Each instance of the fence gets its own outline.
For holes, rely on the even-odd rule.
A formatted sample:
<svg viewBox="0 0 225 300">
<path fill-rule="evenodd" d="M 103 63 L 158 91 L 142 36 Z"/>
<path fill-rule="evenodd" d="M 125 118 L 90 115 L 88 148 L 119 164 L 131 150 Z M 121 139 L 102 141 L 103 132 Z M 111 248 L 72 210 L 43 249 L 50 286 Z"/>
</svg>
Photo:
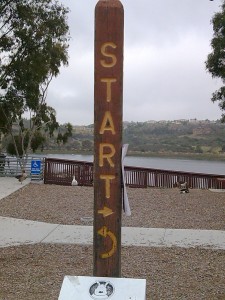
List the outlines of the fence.
<svg viewBox="0 0 225 300">
<path fill-rule="evenodd" d="M 1 154 L 0 157 L 0 176 L 14 177 L 19 174 L 21 174 L 21 168 L 19 163 L 19 159 L 15 157 L 6 156 Z M 43 179 L 44 159 L 38 158 L 32 157 L 34 156 L 29 156 L 25 167 L 25 171 L 28 176 L 29 177 L 33 180 L 41 180 Z M 32 163 L 35 161 L 40 161 L 41 163 L 39 164 L 40 168 L 35 172 L 31 169 Z"/>
<path fill-rule="evenodd" d="M 217 175 L 210 175 L 198 173 L 182 172 L 162 170 L 156 169 L 142 168 L 126 166 L 125 171 L 126 184 L 130 187 L 145 188 L 149 187 L 172 188 L 177 181 L 182 181 L 187 182 L 190 188 L 201 189 L 207 189 L 211 188 L 216 189 L 225 189 L 225 176 Z M 47 158 L 45 159 L 44 182 L 48 184 L 71 185 L 72 180 L 74 175 L 79 185 L 93 185 L 93 163 L 69 160 Z"/>
<path fill-rule="evenodd" d="M 82 185 L 89 186 L 93 184 L 93 163 L 89 162 L 76 161 L 72 160 L 65 160 L 49 158 L 45 158 L 44 180 L 44 184 L 48 184 L 71 185 L 73 177 L 74 175 L 79 185 Z"/>
<path fill-rule="evenodd" d="M 149 187 L 172 188 L 176 182 L 187 182 L 190 188 L 201 189 L 225 189 L 225 176 L 218 175 L 197 173 L 171 171 L 169 170 L 149 169 L 145 168 L 125 167 L 126 180 L 126 184 L 131 187 L 140 187 L 144 188 Z"/>
<path fill-rule="evenodd" d="M 126 166 L 125 171 L 126 184 L 130 187 L 145 188 L 149 187 L 168 188 L 172 188 L 176 182 L 180 181 L 187 182 L 190 188 L 201 189 L 225 189 L 225 175 L 218 175 L 210 174 L 210 175 L 198 173 L 182 172 L 163 170 L 146 168 L 142 168 Z M 25 170 L 28 175 L 33 180 L 40 180 L 44 178 L 44 183 L 49 184 L 70 185 L 74 175 L 79 185 L 91 186 L 93 183 L 93 163 L 89 162 L 48 158 L 42 159 L 29 156 Z M 15 176 L 22 173 L 21 171 L 18 159 L 14 157 L 7 157 L 3 155 L 0 155 L 0 176 Z M 36 160 L 41 161 L 39 172 L 32 172 L 32 163 Z"/>
</svg>

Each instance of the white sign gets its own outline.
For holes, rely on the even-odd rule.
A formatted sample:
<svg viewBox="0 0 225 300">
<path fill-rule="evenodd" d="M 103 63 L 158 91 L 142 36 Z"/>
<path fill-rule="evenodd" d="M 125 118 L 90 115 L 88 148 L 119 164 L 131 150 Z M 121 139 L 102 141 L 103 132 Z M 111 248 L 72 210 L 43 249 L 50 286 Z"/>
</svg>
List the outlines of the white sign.
<svg viewBox="0 0 225 300">
<path fill-rule="evenodd" d="M 122 148 L 122 158 L 121 156 L 122 162 L 122 170 L 123 186 L 123 209 L 125 213 L 126 216 L 131 216 L 131 212 L 128 198 L 126 186 L 126 180 L 124 166 L 124 160 L 127 153 L 128 147 L 129 146 L 128 144 L 124 144 Z"/>
<path fill-rule="evenodd" d="M 113 278 L 109 277 L 97 277 L 75 276 L 65 276 L 63 282 L 62 286 L 58 300 L 108 300 L 146 300 L 146 280 L 144 279 Z"/>
</svg>

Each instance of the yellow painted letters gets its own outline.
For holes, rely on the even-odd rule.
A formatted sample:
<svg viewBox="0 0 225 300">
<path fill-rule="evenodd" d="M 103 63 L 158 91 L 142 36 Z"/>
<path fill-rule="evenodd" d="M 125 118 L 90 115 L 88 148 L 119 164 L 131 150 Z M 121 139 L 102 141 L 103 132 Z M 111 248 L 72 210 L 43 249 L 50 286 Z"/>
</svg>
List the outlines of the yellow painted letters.
<svg viewBox="0 0 225 300">
<path fill-rule="evenodd" d="M 109 200 L 110 196 L 110 180 L 116 179 L 115 178 L 115 176 L 113 175 L 100 175 L 100 179 L 105 180 L 105 190 L 106 198 L 108 198 Z"/>
<path fill-rule="evenodd" d="M 114 167 L 115 165 L 112 159 L 112 158 L 115 154 L 115 148 L 113 144 L 105 143 L 100 143 L 99 148 L 99 166 L 102 167 L 103 167 L 104 163 L 104 159 L 106 159 L 111 167 Z M 106 153 L 106 151 L 107 147 L 110 151 L 111 152 Z"/>
<path fill-rule="evenodd" d="M 115 129 L 111 113 L 109 112 L 111 111 L 106 111 L 102 122 L 100 130 L 100 134 L 104 134 L 105 131 L 111 131 L 112 134 L 115 135 Z"/>
<path fill-rule="evenodd" d="M 106 98 L 107 102 L 110 102 L 111 101 L 112 91 L 111 85 L 117 81 L 115 78 L 103 78 L 102 77 L 101 82 L 106 83 Z"/>
<path fill-rule="evenodd" d="M 104 60 L 100 60 L 101 65 L 106 68 L 110 68 L 116 65 L 117 61 L 117 59 L 115 55 L 113 54 L 111 54 L 107 52 L 107 48 L 110 47 L 114 49 L 117 47 L 115 43 L 111 42 L 107 42 L 102 45 L 101 50 L 102 55 L 106 57 L 110 57 L 112 62 L 108 63 Z"/>
</svg>

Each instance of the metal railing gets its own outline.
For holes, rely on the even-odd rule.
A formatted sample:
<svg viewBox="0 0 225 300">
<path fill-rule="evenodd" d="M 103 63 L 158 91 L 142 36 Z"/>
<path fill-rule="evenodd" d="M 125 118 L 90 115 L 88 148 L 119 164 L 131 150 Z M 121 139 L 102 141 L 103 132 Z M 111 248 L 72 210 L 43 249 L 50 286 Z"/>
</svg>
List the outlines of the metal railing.
<svg viewBox="0 0 225 300">
<path fill-rule="evenodd" d="M 130 187 L 145 188 L 149 187 L 172 188 L 176 182 L 181 182 L 179 181 L 187 182 L 190 188 L 201 189 L 225 189 L 225 175 L 220 175 L 184 172 L 154 169 L 148 168 L 142 168 L 127 166 L 125 166 L 125 171 L 126 185 Z M 68 160 L 48 158 L 45 158 L 44 179 L 44 183 L 49 184 L 70 185 L 74 175 L 79 185 L 93 185 L 93 163 L 89 162 Z"/>
<path fill-rule="evenodd" d="M 45 158 L 44 179 L 44 183 L 47 184 L 70 185 L 71 185 L 73 178 L 74 175 L 79 185 L 82 185 L 89 186 L 93 184 L 93 163 L 89 162 L 69 160 L 56 159 L 52 158 Z"/>
<path fill-rule="evenodd" d="M 126 185 L 130 187 L 145 188 L 149 187 L 168 188 L 172 188 L 176 182 L 187 182 L 190 188 L 201 189 L 225 189 L 225 175 L 208 174 L 163 170 L 148 168 L 141 168 L 129 166 L 125 166 L 125 171 Z M 91 162 L 68 160 L 49 158 L 36 158 L 33 156 L 28 157 L 28 158 L 25 170 L 28 176 L 33 180 L 40 180 L 44 179 L 44 183 L 48 184 L 69 185 L 70 186 L 74 175 L 79 185 L 91 186 L 93 183 L 93 163 Z M 21 170 L 19 160 L 15 157 L 0 155 L 0 176 L 14 176 L 21 174 Z M 32 163 L 36 160 L 41 161 L 40 168 L 40 172 L 32 172 Z"/>
<path fill-rule="evenodd" d="M 19 159 L 15 157 L 3 155 L 1 153 L 0 158 L 0 176 L 10 177 L 14 177 L 20 174 L 21 174 L 21 169 Z M 25 167 L 25 171 L 28 177 L 29 177 L 33 180 L 42 180 L 43 178 L 44 164 L 44 158 L 37 158 L 33 156 L 29 156 L 27 160 L 27 163 Z M 41 161 L 40 168 L 40 172 L 36 172 L 36 173 L 31 172 L 31 167 L 33 160 L 37 160 Z"/>
<path fill-rule="evenodd" d="M 133 187 L 141 187 L 145 188 L 149 187 L 170 188 L 174 187 L 177 182 L 186 182 L 190 188 L 199 189 L 225 189 L 225 176 L 212 174 L 193 173 L 187 172 L 153 169 L 145 168 L 125 167 L 126 181 L 126 185 Z"/>
</svg>

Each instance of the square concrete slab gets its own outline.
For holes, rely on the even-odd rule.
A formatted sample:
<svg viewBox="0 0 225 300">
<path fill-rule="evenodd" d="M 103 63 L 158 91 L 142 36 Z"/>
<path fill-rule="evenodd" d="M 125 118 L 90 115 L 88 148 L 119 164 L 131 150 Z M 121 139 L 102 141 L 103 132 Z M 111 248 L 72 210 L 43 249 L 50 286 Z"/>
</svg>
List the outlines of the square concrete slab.
<svg viewBox="0 0 225 300">
<path fill-rule="evenodd" d="M 75 276 L 65 276 L 63 282 L 62 286 L 58 300 L 96 300 L 108 300 L 106 299 L 115 300 L 146 300 L 146 280 L 144 279 L 113 278 L 107 277 L 97 277 Z"/>
</svg>

